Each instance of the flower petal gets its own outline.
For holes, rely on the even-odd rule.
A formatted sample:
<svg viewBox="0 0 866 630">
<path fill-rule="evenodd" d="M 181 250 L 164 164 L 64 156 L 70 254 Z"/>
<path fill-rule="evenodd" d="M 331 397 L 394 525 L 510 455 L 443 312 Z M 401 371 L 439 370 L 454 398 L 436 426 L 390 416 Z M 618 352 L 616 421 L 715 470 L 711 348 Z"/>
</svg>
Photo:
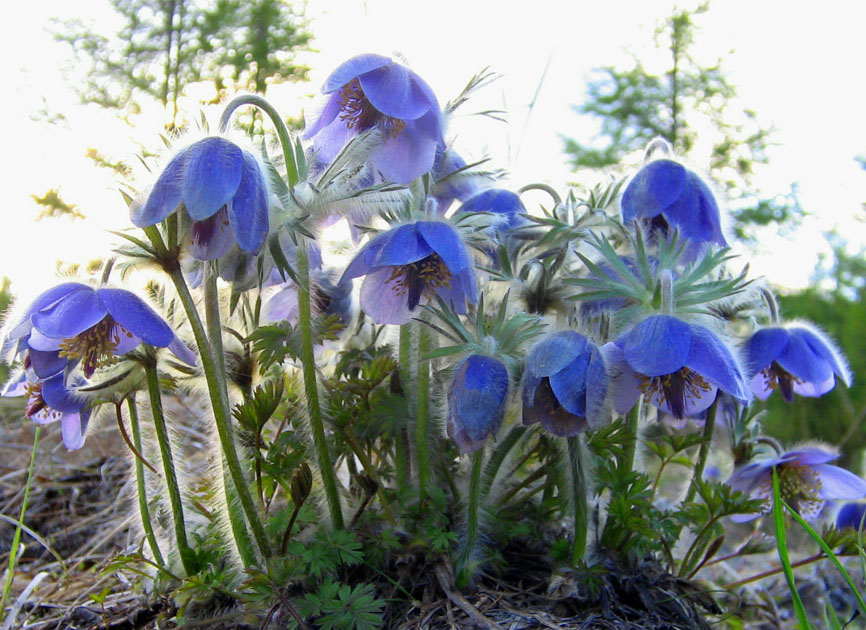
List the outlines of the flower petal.
<svg viewBox="0 0 866 630">
<path fill-rule="evenodd" d="M 78 413 L 65 414 L 61 420 L 61 430 L 63 443 L 67 450 L 78 450 L 84 445 L 87 428 L 91 414 L 91 409 L 86 409 Z"/>
<path fill-rule="evenodd" d="M 176 358 L 191 366 L 195 366 L 197 362 L 195 353 L 183 342 L 179 338 L 175 336 L 172 341 L 168 346 L 168 348 Z"/>
<path fill-rule="evenodd" d="M 594 345 L 590 347 L 590 360 L 585 379 L 586 401 L 586 418 L 591 428 L 597 428 L 605 419 L 605 406 L 610 381 L 604 353 Z"/>
<path fill-rule="evenodd" d="M 100 322 L 107 315 L 107 310 L 98 297 L 95 290 L 85 285 L 80 285 L 80 289 L 69 293 L 65 297 L 34 313 L 31 318 L 34 328 L 47 337 L 58 339 L 65 339 L 73 337 Z"/>
<path fill-rule="evenodd" d="M 193 222 L 190 236 L 192 241 L 191 254 L 196 260 L 215 260 L 226 255 L 235 243 L 235 238 L 229 222 L 227 209 L 223 208 L 214 215 L 202 221 Z"/>
<path fill-rule="evenodd" d="M 53 351 L 42 351 L 31 349 L 28 354 L 30 361 L 30 365 L 36 375 L 39 379 L 47 379 L 57 374 L 66 368 L 69 363 L 68 359 L 59 356 L 59 352 Z"/>
<path fill-rule="evenodd" d="M 621 350 L 616 344 L 611 342 L 604 345 L 600 350 L 606 364 L 609 368 L 611 375 L 609 384 L 614 410 L 620 415 L 625 415 L 634 407 L 641 395 L 641 378 L 629 366 Z"/>
<path fill-rule="evenodd" d="M 664 210 L 664 214 L 672 224 L 679 228 L 683 235 L 692 240 L 702 242 L 714 242 L 723 246 L 727 245 L 720 227 L 720 215 L 718 205 L 712 192 L 699 176 L 691 171 L 687 171 L 687 177 L 681 193 L 678 198 Z"/>
<path fill-rule="evenodd" d="M 675 202 L 682 192 L 687 180 L 687 171 L 685 167 L 675 161 L 664 159 L 659 159 L 649 163 L 640 170 L 627 186 L 621 202 L 623 221 L 629 223 L 638 217 L 651 218 L 665 211 L 668 206 Z"/>
<path fill-rule="evenodd" d="M 155 224 L 163 220 L 176 211 L 182 200 L 184 176 L 189 158 L 189 150 L 185 149 L 176 154 L 159 176 L 143 204 L 135 203 L 130 207 L 131 221 L 136 227 L 147 227 Z"/>
<path fill-rule="evenodd" d="M 509 382 L 507 369 L 499 360 L 479 355 L 471 355 L 460 364 L 456 370 L 448 391 L 448 420 L 452 435 L 459 432 L 469 438 L 472 444 L 458 443 L 463 453 L 480 447 L 488 436 L 495 433 L 502 421 Z"/>
<path fill-rule="evenodd" d="M 386 116 L 405 121 L 417 119 L 429 111 L 432 107 L 426 95 L 410 77 L 414 73 L 399 64 L 391 62 L 389 64 L 361 74 L 358 78 L 366 98 L 375 109 Z"/>
<path fill-rule="evenodd" d="M 827 361 L 813 351 L 801 335 L 793 334 L 789 332 L 789 342 L 778 358 L 777 361 L 781 367 L 801 380 L 807 382 L 823 382 L 833 375 L 833 371 Z"/>
<path fill-rule="evenodd" d="M 250 153 L 243 151 L 242 156 L 243 162 L 242 175 L 236 193 L 229 206 L 228 211 L 229 222 L 234 232 L 238 246 L 246 252 L 257 253 L 263 245 L 269 229 L 267 187 L 258 162 Z"/>
<path fill-rule="evenodd" d="M 453 276 L 471 267 L 472 261 L 456 230 L 448 223 L 440 221 L 420 221 L 416 223 L 418 231 L 428 245 L 443 261 Z"/>
<path fill-rule="evenodd" d="M 587 342 L 586 338 L 573 331 L 561 331 L 544 336 L 542 340 L 535 344 L 526 356 L 526 371 L 538 377 L 547 377 L 561 371 L 579 355 L 586 348 Z"/>
<path fill-rule="evenodd" d="M 840 455 L 834 452 L 828 451 L 822 448 L 814 447 L 805 447 L 795 450 L 786 452 L 782 458 L 787 462 L 795 461 L 799 465 L 804 465 L 809 466 L 819 464 L 825 464 L 839 459 Z"/>
<path fill-rule="evenodd" d="M 822 485 L 820 494 L 823 498 L 832 499 L 866 499 L 866 480 L 845 469 L 830 464 L 818 464 L 813 467 L 820 474 Z"/>
<path fill-rule="evenodd" d="M 157 347 L 166 347 L 174 340 L 174 334 L 169 325 L 149 306 L 140 298 L 131 292 L 121 289 L 103 288 L 96 291 L 99 297 L 115 321 L 131 333 L 140 338 L 147 344 Z"/>
<path fill-rule="evenodd" d="M 326 80 L 321 91 L 327 94 L 339 89 L 360 75 L 371 71 L 394 62 L 388 57 L 375 54 L 364 54 L 353 57 L 336 68 Z"/>
<path fill-rule="evenodd" d="M 387 237 L 372 260 L 370 253 L 365 253 L 365 260 L 370 267 L 397 266 L 406 265 L 423 259 L 429 256 L 433 250 L 420 236 L 417 224 L 413 223 L 399 226 L 387 232 Z"/>
<path fill-rule="evenodd" d="M 188 148 L 188 160 L 182 188 L 182 198 L 189 216 L 195 221 L 201 221 L 214 215 L 235 196 L 242 177 L 243 163 L 242 150 L 232 142 L 220 137 L 209 137 L 197 142 Z"/>
<path fill-rule="evenodd" d="M 386 180 L 398 184 L 406 184 L 430 171 L 433 165 L 437 149 L 444 145 L 438 120 L 438 115 L 432 111 L 416 120 L 406 121 L 404 130 L 394 136 L 387 134 L 381 146 L 371 154 L 370 161 L 375 168 L 380 171 Z"/>
<path fill-rule="evenodd" d="M 745 347 L 749 373 L 753 375 L 770 366 L 780 355 L 788 343 L 789 333 L 784 327 L 768 327 L 757 330 L 749 339 Z"/>
<path fill-rule="evenodd" d="M 18 322 L 8 333 L 4 342 L 4 353 L 5 355 L 7 342 L 18 339 L 26 335 L 30 330 L 32 326 L 31 317 L 34 313 L 46 308 L 70 294 L 83 290 L 91 290 L 88 286 L 80 283 L 71 282 L 58 285 L 45 291 L 35 298 L 25 312 L 20 318 Z"/>
<path fill-rule="evenodd" d="M 650 377 L 671 374 L 684 366 L 689 354 L 691 344 L 692 328 L 689 324 L 668 315 L 653 315 L 640 322 L 614 343 L 622 350 L 625 359 L 634 371 Z"/>
<path fill-rule="evenodd" d="M 398 294 L 398 289 L 393 280 L 389 280 L 392 273 L 392 267 L 386 267 L 376 270 L 366 276 L 362 284 L 360 295 L 360 305 L 363 311 L 375 322 L 379 324 L 404 324 L 411 320 L 414 312 L 408 309 L 408 300 L 406 294 Z"/>
<path fill-rule="evenodd" d="M 833 372 L 841 378 L 846 385 L 850 386 L 852 375 L 843 356 L 839 352 L 831 340 L 818 331 L 803 327 L 791 327 L 789 330 L 791 335 L 800 336 L 815 354 L 821 357 L 829 363 Z"/>
<path fill-rule="evenodd" d="M 69 390 L 64 383 L 65 375 L 61 373 L 51 378 L 44 381 L 41 388 L 41 395 L 46 404 L 53 410 L 65 413 L 76 413 L 84 407 L 86 403 L 80 397 Z"/>
<path fill-rule="evenodd" d="M 691 345 L 688 358 L 685 365 L 705 378 L 732 396 L 743 401 L 751 400 L 751 394 L 736 360 L 730 351 L 718 337 L 708 329 L 702 326 L 695 325 L 691 327 L 692 334 Z"/>
<path fill-rule="evenodd" d="M 375 236 L 361 247 L 344 271 L 341 277 L 341 281 L 365 275 L 371 272 L 375 266 L 375 262 L 379 255 L 379 253 L 386 243 L 389 237 L 386 231 Z"/>
</svg>

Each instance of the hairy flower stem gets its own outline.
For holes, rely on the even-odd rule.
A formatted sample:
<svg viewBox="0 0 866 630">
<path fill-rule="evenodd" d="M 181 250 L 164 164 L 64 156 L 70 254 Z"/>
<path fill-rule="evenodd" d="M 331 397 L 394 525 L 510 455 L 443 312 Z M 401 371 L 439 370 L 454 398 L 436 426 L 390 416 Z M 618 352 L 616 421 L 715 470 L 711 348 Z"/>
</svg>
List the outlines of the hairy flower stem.
<svg viewBox="0 0 866 630">
<path fill-rule="evenodd" d="M 400 325 L 399 342 L 399 358 L 400 379 L 402 383 L 403 394 L 407 404 L 407 408 L 411 409 L 412 398 L 411 351 L 411 323 Z M 408 433 L 401 427 L 395 437 L 395 471 L 397 487 L 401 489 L 406 487 L 411 474 L 410 453 L 408 441 Z"/>
<path fill-rule="evenodd" d="M 462 549 L 458 558 L 458 569 L 456 579 L 456 583 L 459 588 L 465 588 L 469 583 L 474 572 L 472 560 L 478 539 L 479 529 L 479 515 L 481 498 L 482 475 L 484 455 L 484 449 L 480 448 L 472 453 L 472 464 L 470 478 L 469 495 L 467 501 L 466 535 Z"/>
<path fill-rule="evenodd" d="M 10 548 L 7 568 L 3 587 L 2 596 L 0 596 L 0 617 L 5 609 L 8 596 L 11 590 L 13 580 L 15 573 L 23 523 L 27 508 L 31 486 L 33 480 L 38 443 L 41 431 L 41 426 L 37 425 L 35 430 L 33 443 L 26 482 L 25 481 L 24 492 L 18 519 Z"/>
<path fill-rule="evenodd" d="M 383 511 L 390 524 L 396 527 L 397 524 L 389 503 L 385 494 L 384 488 L 369 457 L 354 435 L 352 423 L 350 422 L 342 433 L 344 437 L 355 455 L 359 459 L 366 474 L 375 484 L 378 498 Z"/>
<path fill-rule="evenodd" d="M 185 571 L 188 576 L 194 575 L 197 571 L 197 564 L 193 550 L 189 546 L 186 533 L 182 502 L 168 433 L 163 412 L 159 380 L 154 356 L 153 359 L 144 364 L 153 422 L 163 464 L 165 483 L 169 497 L 174 525 L 177 547 Z"/>
<path fill-rule="evenodd" d="M 584 467 L 579 436 L 567 437 L 568 452 L 570 467 L 572 491 L 572 503 L 574 523 L 574 534 L 571 559 L 573 567 L 583 559 L 586 549 L 586 543 L 588 527 L 588 512 L 585 475 Z"/>
<path fill-rule="evenodd" d="M 301 336 L 301 362 L 308 413 L 314 445 L 333 527 L 338 530 L 344 528 L 344 521 L 331 458 L 328 450 L 320 404 L 313 344 L 308 252 L 305 243 L 296 248 L 296 260 L 298 281 L 298 324 Z"/>
<path fill-rule="evenodd" d="M 626 421 L 629 431 L 629 441 L 626 445 L 623 463 L 623 470 L 630 473 L 634 468 L 634 461 L 638 438 L 640 416 L 641 416 L 643 398 L 642 396 L 626 416 Z"/>
<path fill-rule="evenodd" d="M 702 439 L 689 488 L 683 503 L 685 505 L 691 502 L 694 498 L 698 489 L 698 484 L 702 479 L 708 455 L 711 447 L 718 406 L 718 396 L 708 410 L 703 430 Z"/>
<path fill-rule="evenodd" d="M 260 548 L 266 554 L 268 549 L 266 536 L 256 513 L 252 498 L 249 492 L 231 436 L 229 408 L 224 379 L 224 372 L 218 376 L 214 358 L 214 352 L 209 341 L 194 301 L 179 267 L 168 270 L 191 326 L 201 359 L 215 422 L 223 453 L 223 463 L 228 469 L 230 479 L 224 474 L 224 490 L 230 507 L 228 513 L 234 541 L 245 566 L 255 565 L 255 553 L 251 546 L 243 515 L 232 509 L 233 497 L 239 498 L 242 508 L 253 530 Z M 245 491 L 249 502 L 244 502 L 242 498 Z M 221 375 L 223 387 L 219 387 Z"/>
<path fill-rule="evenodd" d="M 156 563 L 161 566 L 165 565 L 153 528 L 149 511 L 142 459 L 136 455 L 135 460 L 135 474 L 139 508 L 142 524 L 149 547 Z M 127 400 L 127 405 L 129 416 L 129 421 L 132 433 L 133 446 L 140 455 L 142 447 L 141 435 L 137 409 L 134 399 L 131 395 Z M 118 423 L 123 425 L 122 410 L 122 405 L 116 404 L 116 411 Z"/>
<path fill-rule="evenodd" d="M 431 468 L 429 456 L 429 408 L 430 368 L 429 361 L 421 359 L 430 349 L 430 334 L 427 326 L 422 324 L 418 330 L 417 381 L 416 434 L 417 470 L 419 501 L 423 503 L 426 498 Z"/>
</svg>

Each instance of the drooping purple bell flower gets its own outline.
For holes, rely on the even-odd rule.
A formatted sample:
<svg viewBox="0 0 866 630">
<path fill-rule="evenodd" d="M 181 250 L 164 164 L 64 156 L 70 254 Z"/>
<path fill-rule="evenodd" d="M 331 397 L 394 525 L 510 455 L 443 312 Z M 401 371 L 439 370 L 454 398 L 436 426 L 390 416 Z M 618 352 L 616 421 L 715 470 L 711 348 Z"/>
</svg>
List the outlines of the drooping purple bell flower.
<svg viewBox="0 0 866 630">
<path fill-rule="evenodd" d="M 434 296 L 439 296 L 459 314 L 465 314 L 467 302 L 474 304 L 477 300 L 476 281 L 470 255 L 454 227 L 443 221 L 418 221 L 393 228 L 376 236 L 361 248 L 344 272 L 343 279 L 365 276 L 361 289 L 360 306 L 377 324 L 404 324 L 417 314 L 419 306 Z"/>
<path fill-rule="evenodd" d="M 374 168 L 381 172 L 385 180 L 399 184 L 407 184 L 432 169 L 437 150 L 444 150 L 445 146 L 440 119 L 441 115 L 437 99 L 430 88 L 418 75 L 387 57 L 373 54 L 363 54 L 350 59 L 337 68 L 325 82 L 322 92 L 330 97 L 322 112 L 305 133 L 305 137 L 313 140 L 313 159 L 318 163 L 329 164 L 352 138 L 370 129 L 378 129 L 382 135 L 382 144 L 373 151 L 369 158 Z"/>
<path fill-rule="evenodd" d="M 563 331 L 547 335 L 530 350 L 526 357 L 522 396 L 523 404 L 523 424 L 528 425 L 540 422 L 545 429 L 557 436 L 572 436 L 591 428 L 597 427 L 602 418 L 609 378 L 602 353 L 593 343 L 574 331 Z"/>
<path fill-rule="evenodd" d="M 736 359 L 719 337 L 705 327 L 689 323 L 672 316 L 660 314 L 647 317 L 613 342 L 604 347 L 611 366 L 619 372 L 614 378 L 614 409 L 621 414 L 628 413 L 642 393 L 650 403 L 678 418 L 696 414 L 708 408 L 714 401 L 719 389 L 742 401 L 751 399 L 747 385 Z"/>
<path fill-rule="evenodd" d="M 837 529 L 851 528 L 855 530 L 866 529 L 866 503 L 862 502 L 847 502 L 838 511 L 836 517 L 835 525 Z"/>
<path fill-rule="evenodd" d="M 503 419 L 509 386 L 509 375 L 505 364 L 497 359 L 475 354 L 465 358 L 456 368 L 447 394 L 448 406 L 447 429 L 448 435 L 454 439 L 463 454 L 472 452 L 482 447 L 489 436 L 495 435 Z"/>
<path fill-rule="evenodd" d="M 777 389 L 785 401 L 792 402 L 795 394 L 810 397 L 818 397 L 835 388 L 837 377 L 850 387 L 852 376 L 844 357 L 836 348 L 834 343 L 822 332 L 803 322 L 796 322 L 782 326 L 772 326 L 760 329 L 751 336 L 745 346 L 751 389 L 755 396 L 763 400 L 767 399 Z"/>
<path fill-rule="evenodd" d="M 436 211 L 440 216 L 446 213 L 455 200 L 464 201 L 476 193 L 477 188 L 473 177 L 466 172 L 468 166 L 464 159 L 452 149 L 448 148 L 443 151 L 437 151 L 432 171 L 433 181 L 431 188 L 431 195 L 436 202 Z"/>
<path fill-rule="evenodd" d="M 47 378 L 63 361 L 78 362 L 86 378 L 91 376 L 98 367 L 112 363 L 115 357 L 125 354 L 143 343 L 156 347 L 167 347 L 178 359 L 195 366 L 195 355 L 179 340 L 166 322 L 138 296 L 124 289 L 106 288 L 95 289 L 87 285 L 70 282 L 49 289 L 36 298 L 18 322 L 7 334 L 7 343 L 17 343 L 18 352 L 26 351 L 29 362 L 37 373 Z"/>
<path fill-rule="evenodd" d="M 181 150 L 162 172 L 144 202 L 133 204 L 131 211 L 132 223 L 139 227 L 148 227 L 160 222 L 182 207 L 192 220 L 190 233 L 192 257 L 201 260 L 212 260 L 224 256 L 235 243 L 243 251 L 254 254 L 259 252 L 266 239 L 269 228 L 268 187 L 260 165 L 254 156 L 228 140 L 220 137 L 207 137 Z"/>
<path fill-rule="evenodd" d="M 645 220 L 650 226 L 666 234 L 669 228 L 676 228 L 684 236 L 696 244 L 713 243 L 722 246 L 728 246 L 722 230 L 718 203 L 709 187 L 700 176 L 674 160 L 663 158 L 653 160 L 641 168 L 625 189 L 621 202 L 623 221 L 628 224 L 637 219 Z"/>
<path fill-rule="evenodd" d="M 766 501 L 765 513 L 771 510 L 773 493 L 772 472 L 775 467 L 779 479 L 780 493 L 782 499 L 805 519 L 813 519 L 819 515 L 823 508 L 826 500 L 856 500 L 866 498 L 866 480 L 844 469 L 829 463 L 838 459 L 839 455 L 817 447 L 804 447 L 767 460 L 749 464 L 739 469 L 726 482 L 734 489 Z M 740 516 L 732 517 L 737 521 L 747 521 L 759 515 Z"/>
</svg>

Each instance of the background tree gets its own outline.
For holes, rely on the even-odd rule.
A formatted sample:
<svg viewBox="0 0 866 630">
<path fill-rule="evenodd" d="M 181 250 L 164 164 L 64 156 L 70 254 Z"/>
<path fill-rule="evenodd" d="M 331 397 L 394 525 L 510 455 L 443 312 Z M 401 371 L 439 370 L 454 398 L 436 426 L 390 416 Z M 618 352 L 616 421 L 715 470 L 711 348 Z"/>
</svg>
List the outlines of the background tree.
<svg viewBox="0 0 866 630">
<path fill-rule="evenodd" d="M 585 102 L 573 108 L 580 114 L 595 116 L 602 122 L 599 137 L 605 142 L 600 146 L 593 146 L 572 138 L 565 138 L 565 150 L 575 168 L 585 167 L 600 168 L 620 163 L 626 153 L 643 149 L 651 139 L 660 136 L 670 142 L 677 154 L 688 156 L 706 136 L 712 138 L 709 160 L 709 171 L 714 181 L 723 185 L 736 221 L 734 228 L 740 238 L 751 236 L 749 226 L 789 221 L 800 212 L 793 187 L 790 193 L 762 200 L 750 193 L 750 179 L 756 164 L 764 163 L 771 130 L 760 126 L 753 111 L 735 106 L 736 89 L 727 79 L 721 67 L 721 59 L 711 66 L 702 66 L 693 53 L 696 29 L 693 17 L 707 12 L 709 5 L 703 4 L 694 11 L 677 10 L 656 28 L 656 44 L 670 52 L 668 70 L 661 76 L 651 74 L 637 57 L 633 57 L 632 68 L 624 70 L 609 66 L 596 69 L 594 78 L 589 82 Z"/>
</svg>

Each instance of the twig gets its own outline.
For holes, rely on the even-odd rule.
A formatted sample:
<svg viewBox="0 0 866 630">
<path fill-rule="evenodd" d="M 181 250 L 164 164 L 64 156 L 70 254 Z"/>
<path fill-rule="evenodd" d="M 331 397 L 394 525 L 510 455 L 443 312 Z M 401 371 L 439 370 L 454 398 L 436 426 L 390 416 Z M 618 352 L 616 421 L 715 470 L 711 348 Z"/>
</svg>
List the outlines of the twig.
<svg viewBox="0 0 866 630">
<path fill-rule="evenodd" d="M 448 598 L 450 600 L 462 610 L 476 623 L 490 630 L 504 630 L 500 626 L 486 617 L 481 613 L 467 600 L 458 592 L 452 591 L 449 577 L 445 568 L 442 564 L 437 564 L 434 568 L 440 586 Z"/>
</svg>

